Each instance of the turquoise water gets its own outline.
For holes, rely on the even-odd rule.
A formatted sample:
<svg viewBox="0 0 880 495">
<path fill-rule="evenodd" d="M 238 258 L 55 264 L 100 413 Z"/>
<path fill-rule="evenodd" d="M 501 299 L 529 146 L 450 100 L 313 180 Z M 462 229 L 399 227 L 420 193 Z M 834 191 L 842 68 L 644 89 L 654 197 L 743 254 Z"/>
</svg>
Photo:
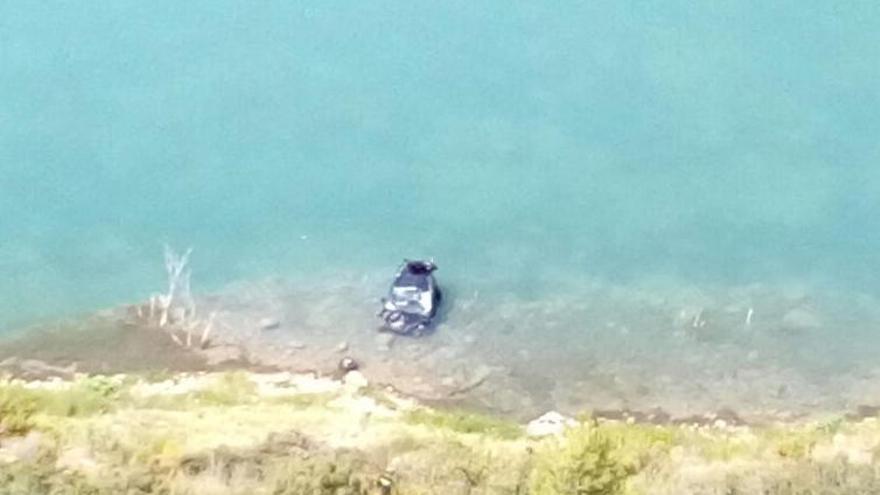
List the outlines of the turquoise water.
<svg viewBox="0 0 880 495">
<path fill-rule="evenodd" d="M 672 276 L 693 285 L 807 280 L 876 295 L 880 243 L 880 5 L 870 1 L 596 2 L 224 2 L 4 2 L 0 11 L 0 325 L 10 328 L 142 299 L 163 287 L 162 245 L 193 246 L 194 289 L 207 293 L 235 280 L 277 275 L 308 284 L 340 274 L 391 273 L 402 257 L 435 256 L 444 282 L 464 293 L 522 294 L 535 300 L 595 276 L 623 283 L 657 275 Z"/>
</svg>

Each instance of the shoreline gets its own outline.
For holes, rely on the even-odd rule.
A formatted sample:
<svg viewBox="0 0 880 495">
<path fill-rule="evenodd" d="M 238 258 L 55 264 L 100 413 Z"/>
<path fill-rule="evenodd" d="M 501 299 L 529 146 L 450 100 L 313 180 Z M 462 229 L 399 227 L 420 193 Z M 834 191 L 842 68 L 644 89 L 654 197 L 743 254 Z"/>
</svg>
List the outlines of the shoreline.
<svg viewBox="0 0 880 495">
<path fill-rule="evenodd" d="M 735 425 L 809 421 L 831 416 L 863 417 L 880 406 L 880 366 L 868 360 L 870 347 L 836 334 L 834 325 L 846 325 L 850 335 L 868 330 L 880 304 L 868 296 L 856 297 L 804 287 L 770 286 L 725 287 L 701 290 L 687 286 L 609 286 L 596 282 L 584 296 L 549 297 L 539 300 L 501 300 L 489 302 L 477 295 L 458 297 L 433 334 L 417 339 L 377 333 L 372 316 L 374 282 L 368 279 L 307 289 L 277 278 L 232 284 L 225 290 L 195 298 L 198 319 L 173 321 L 163 328 L 146 316 L 150 303 L 124 305 L 11 334 L 0 340 L 0 368 L 37 378 L 50 367 L 90 373 L 247 369 L 335 374 L 341 359 L 350 357 L 371 382 L 385 384 L 404 394 L 439 407 L 457 407 L 524 422 L 554 410 L 572 417 L 587 410 L 604 417 L 659 423 L 707 423 L 720 418 Z M 835 356 L 848 347 L 861 347 L 856 361 L 840 364 Z M 572 325 L 559 323 L 564 315 Z"/>
<path fill-rule="evenodd" d="M 117 338 L 135 346 L 143 360 L 135 363 L 123 358 L 109 367 L 107 361 L 89 361 L 94 355 L 78 355 L 74 349 L 58 354 L 54 348 L 41 347 L 41 343 L 48 341 L 55 345 L 59 344 L 59 333 L 47 332 L 30 335 L 24 334 L 0 344 L 0 353 L 12 355 L 0 361 L 0 374 L 10 379 L 26 380 L 69 380 L 84 376 L 123 375 L 150 377 L 170 375 L 207 374 L 229 371 L 244 371 L 250 373 L 286 373 L 318 379 L 338 379 L 341 375 L 338 365 L 319 369 L 286 366 L 278 362 L 271 353 L 261 359 L 259 352 L 252 354 L 232 343 L 216 342 L 203 349 L 196 348 L 188 349 L 177 346 L 158 329 L 140 326 L 122 326 L 114 329 L 82 330 L 63 334 L 72 342 L 81 343 L 84 335 L 96 332 L 95 338 L 105 345 L 112 334 L 126 334 Z M 661 426 L 710 426 L 719 421 L 729 425 L 759 427 L 770 425 L 787 424 L 795 426 L 832 417 L 841 417 L 851 421 L 856 421 L 877 416 L 880 407 L 865 404 L 846 411 L 818 411 L 811 414 L 790 414 L 760 417 L 742 416 L 734 409 L 722 408 L 698 414 L 676 416 L 660 408 L 642 410 L 601 408 L 575 411 L 572 416 L 587 413 L 597 419 Z M 374 379 L 368 366 L 365 370 L 358 362 L 359 371 L 381 389 L 432 408 L 443 410 L 465 410 L 521 422 L 536 418 L 549 410 L 525 416 L 515 416 L 495 413 L 469 399 L 466 394 L 453 393 L 439 397 L 426 397 L 397 388 L 394 383 Z M 334 349 L 334 356 L 340 360 L 348 354 Z M 248 360 L 248 354 L 258 356 L 256 362 Z M 166 360 L 156 362 L 155 355 L 162 355 Z M 98 349 L 103 358 L 109 357 Z"/>
</svg>

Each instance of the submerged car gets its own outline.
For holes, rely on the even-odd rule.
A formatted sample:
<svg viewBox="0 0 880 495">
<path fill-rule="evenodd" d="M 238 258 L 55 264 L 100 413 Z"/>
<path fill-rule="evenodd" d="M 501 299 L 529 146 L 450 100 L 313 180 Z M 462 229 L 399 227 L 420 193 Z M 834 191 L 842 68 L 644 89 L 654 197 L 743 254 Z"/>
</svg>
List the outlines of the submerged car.
<svg viewBox="0 0 880 495">
<path fill-rule="evenodd" d="M 417 261 L 405 260 L 390 288 L 388 297 L 382 299 L 382 309 L 377 315 L 383 319 L 383 329 L 397 334 L 418 336 L 430 331 L 434 322 L 442 296 L 441 292 L 432 273 L 438 268 L 433 261 L 415 260 Z"/>
</svg>

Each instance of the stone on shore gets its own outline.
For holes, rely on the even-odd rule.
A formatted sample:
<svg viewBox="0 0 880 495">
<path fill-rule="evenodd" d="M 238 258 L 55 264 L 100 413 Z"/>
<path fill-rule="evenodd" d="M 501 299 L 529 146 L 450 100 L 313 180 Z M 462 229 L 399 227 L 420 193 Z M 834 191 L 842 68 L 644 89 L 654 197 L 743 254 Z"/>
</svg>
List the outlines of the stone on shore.
<svg viewBox="0 0 880 495">
<path fill-rule="evenodd" d="M 561 414 L 555 411 L 551 411 L 529 422 L 526 427 L 526 434 L 531 437 L 540 437 L 552 435 L 561 435 L 567 427 L 572 427 L 577 425 L 576 421 Z"/>
</svg>

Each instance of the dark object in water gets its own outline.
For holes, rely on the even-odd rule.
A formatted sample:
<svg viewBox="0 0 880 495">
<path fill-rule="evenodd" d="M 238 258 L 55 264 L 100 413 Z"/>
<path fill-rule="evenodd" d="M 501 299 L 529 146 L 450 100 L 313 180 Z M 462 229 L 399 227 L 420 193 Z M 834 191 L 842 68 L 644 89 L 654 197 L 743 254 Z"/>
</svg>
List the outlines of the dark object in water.
<svg viewBox="0 0 880 495">
<path fill-rule="evenodd" d="M 359 369 L 359 363 L 351 357 L 344 357 L 338 364 L 338 369 L 342 372 L 346 372 L 353 371 Z"/>
<path fill-rule="evenodd" d="M 418 336 L 430 330 L 442 298 L 441 292 L 432 274 L 438 267 L 431 261 L 415 260 L 417 261 L 404 260 L 404 264 L 400 269 L 389 291 L 388 297 L 382 299 L 382 309 L 377 315 L 383 319 L 383 329 L 397 334 Z"/>
</svg>

